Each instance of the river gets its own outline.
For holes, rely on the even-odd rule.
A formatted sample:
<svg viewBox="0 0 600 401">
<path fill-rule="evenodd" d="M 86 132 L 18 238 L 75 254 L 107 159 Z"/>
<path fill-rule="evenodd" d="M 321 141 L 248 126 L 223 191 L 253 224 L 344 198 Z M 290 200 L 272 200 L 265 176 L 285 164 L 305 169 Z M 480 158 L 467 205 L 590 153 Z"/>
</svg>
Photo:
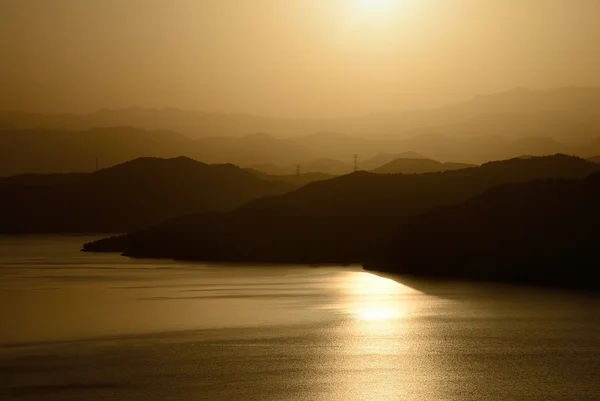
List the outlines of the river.
<svg viewBox="0 0 600 401">
<path fill-rule="evenodd" d="M 133 260 L 113 254 L 90 254 L 78 252 L 83 242 L 96 238 L 81 236 L 0 237 L 0 399 L 37 400 L 411 400 L 600 400 L 600 298 L 594 294 L 495 284 L 431 281 L 402 277 L 384 277 L 364 271 L 358 266 L 336 267 L 201 264 L 156 260 Z"/>
</svg>

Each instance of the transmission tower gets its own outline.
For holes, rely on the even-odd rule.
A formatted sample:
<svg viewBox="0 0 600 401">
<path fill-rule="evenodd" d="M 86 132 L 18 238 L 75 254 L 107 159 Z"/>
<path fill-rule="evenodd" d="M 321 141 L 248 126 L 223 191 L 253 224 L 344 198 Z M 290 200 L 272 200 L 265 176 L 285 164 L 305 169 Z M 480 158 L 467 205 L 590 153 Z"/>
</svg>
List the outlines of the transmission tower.
<svg viewBox="0 0 600 401">
<path fill-rule="evenodd" d="M 358 169 L 359 155 L 358 154 L 354 154 L 353 156 L 354 162 L 354 170 L 355 172 L 359 170 Z"/>
</svg>

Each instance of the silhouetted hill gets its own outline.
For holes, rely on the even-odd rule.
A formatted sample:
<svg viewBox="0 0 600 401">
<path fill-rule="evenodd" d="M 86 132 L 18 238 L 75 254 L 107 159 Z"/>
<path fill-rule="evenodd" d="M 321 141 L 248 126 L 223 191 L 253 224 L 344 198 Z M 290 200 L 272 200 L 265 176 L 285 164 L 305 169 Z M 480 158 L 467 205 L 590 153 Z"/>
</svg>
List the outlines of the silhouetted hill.
<svg viewBox="0 0 600 401">
<path fill-rule="evenodd" d="M 371 171 L 393 161 L 397 159 L 426 159 L 426 157 L 420 154 L 413 152 L 407 151 L 409 152 L 397 153 L 391 153 L 383 152 L 378 154 L 374 157 L 360 162 L 360 170 Z"/>
<path fill-rule="evenodd" d="M 386 245 L 373 254 L 372 261 L 366 264 L 367 268 L 394 273 L 499 280 L 568 286 L 600 287 L 600 270 L 598 266 L 598 245 L 600 241 L 600 174 L 596 173 L 585 180 L 538 180 L 526 183 L 500 185 L 493 188 L 481 195 L 461 204 L 439 208 L 413 219 L 401 228 Z"/>
<path fill-rule="evenodd" d="M 255 198 L 284 193 L 293 187 L 284 183 L 263 180 L 233 165 L 208 165 L 183 157 L 172 159 L 142 158 L 89 174 L 36 176 L 22 176 L 0 180 L 0 233 L 104 232 L 123 232 L 136 229 L 181 215 L 211 211 L 226 211 L 237 207 Z"/>
<path fill-rule="evenodd" d="M 488 163 L 476 168 L 417 175 L 387 175 L 359 172 L 309 184 L 296 191 L 282 195 L 255 200 L 229 213 L 187 216 L 169 221 L 124 237 L 96 242 L 85 246 L 87 251 L 122 251 L 133 257 L 159 257 L 208 260 L 320 263 L 347 263 L 364 261 L 373 246 L 388 235 L 409 218 L 440 206 L 456 204 L 478 195 L 495 185 L 545 178 L 582 178 L 600 169 L 599 165 L 574 157 L 557 155 L 549 157 L 510 160 Z"/>
<path fill-rule="evenodd" d="M 406 159 L 400 158 L 393 161 L 373 170 L 374 173 L 383 174 L 418 174 L 444 171 L 449 170 L 457 170 L 465 168 L 475 167 L 476 165 L 459 163 L 442 163 L 429 159 Z"/>
<path fill-rule="evenodd" d="M 593 157 L 586 159 L 589 161 L 596 163 L 600 163 L 600 155 L 598 156 Z"/>
</svg>

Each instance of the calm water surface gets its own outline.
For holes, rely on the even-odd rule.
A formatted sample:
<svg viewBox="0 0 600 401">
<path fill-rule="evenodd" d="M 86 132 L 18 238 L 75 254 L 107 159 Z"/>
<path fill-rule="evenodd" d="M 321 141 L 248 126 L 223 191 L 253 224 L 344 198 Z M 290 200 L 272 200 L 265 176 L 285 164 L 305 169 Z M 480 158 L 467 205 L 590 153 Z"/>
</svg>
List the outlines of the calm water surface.
<svg viewBox="0 0 600 401">
<path fill-rule="evenodd" d="M 357 266 L 349 268 L 297 266 L 216 265 L 126 259 L 117 255 L 85 254 L 77 251 L 90 237 L 0 237 L 0 399 L 31 400 L 372 400 L 600 400 L 600 299 L 588 294 L 498 285 L 429 282 L 399 277 L 385 278 L 363 271 Z"/>
</svg>

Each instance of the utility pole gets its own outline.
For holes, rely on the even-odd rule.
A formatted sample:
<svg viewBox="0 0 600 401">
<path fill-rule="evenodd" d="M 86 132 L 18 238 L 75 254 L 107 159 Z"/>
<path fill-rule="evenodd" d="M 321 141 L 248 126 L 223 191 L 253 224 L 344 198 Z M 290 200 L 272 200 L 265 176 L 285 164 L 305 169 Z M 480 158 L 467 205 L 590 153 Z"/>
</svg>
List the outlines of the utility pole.
<svg viewBox="0 0 600 401">
<path fill-rule="evenodd" d="M 358 166 L 359 156 L 358 154 L 354 154 L 353 156 L 354 162 L 354 170 L 355 172 L 358 171 Z"/>
<path fill-rule="evenodd" d="M 300 164 L 296 165 L 296 174 L 297 178 L 300 178 L 300 165 L 298 165 Z"/>
</svg>

